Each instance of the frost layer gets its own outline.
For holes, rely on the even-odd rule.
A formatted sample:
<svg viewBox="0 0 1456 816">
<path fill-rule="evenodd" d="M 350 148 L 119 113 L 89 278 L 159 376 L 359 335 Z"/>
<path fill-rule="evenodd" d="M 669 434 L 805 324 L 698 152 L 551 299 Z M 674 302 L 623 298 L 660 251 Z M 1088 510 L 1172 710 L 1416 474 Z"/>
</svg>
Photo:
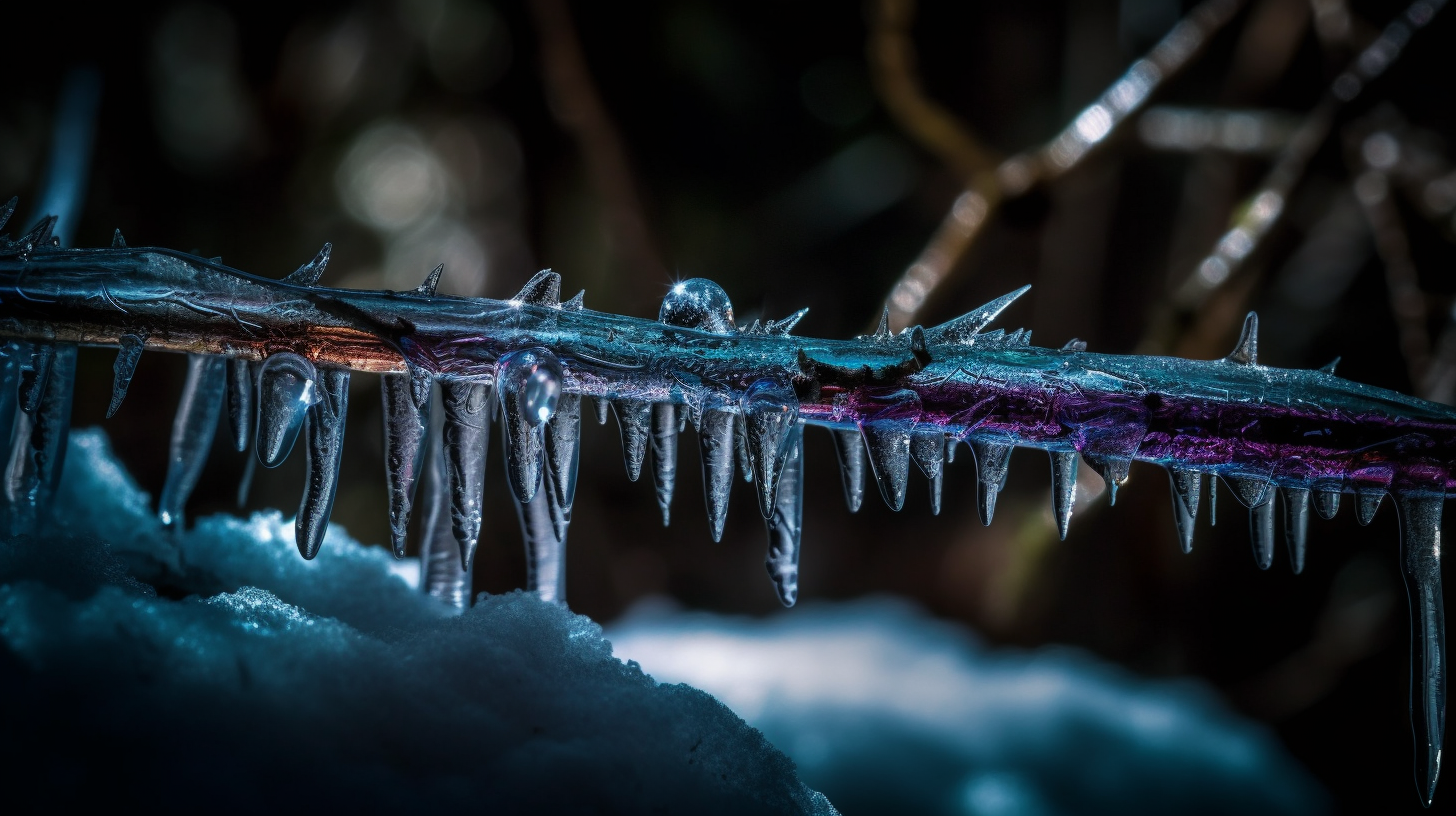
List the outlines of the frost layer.
<svg viewBox="0 0 1456 816">
<path fill-rule="evenodd" d="M 0 742 L 8 797 L 53 807 L 86 800 L 237 811 L 266 807 L 421 811 L 442 806 L 512 812 L 834 813 L 826 800 L 797 781 L 793 763 L 713 697 L 689 687 L 658 685 L 634 664 L 616 660 L 596 623 L 522 592 L 486 598 L 459 618 L 397 577 L 384 550 L 359 546 L 336 524 L 316 561 L 298 559 L 291 525 L 276 513 L 202 519 L 193 531 L 175 536 L 161 527 L 143 494 L 112 456 L 103 433 L 89 430 L 72 436 L 55 532 L 0 543 Z"/>
</svg>

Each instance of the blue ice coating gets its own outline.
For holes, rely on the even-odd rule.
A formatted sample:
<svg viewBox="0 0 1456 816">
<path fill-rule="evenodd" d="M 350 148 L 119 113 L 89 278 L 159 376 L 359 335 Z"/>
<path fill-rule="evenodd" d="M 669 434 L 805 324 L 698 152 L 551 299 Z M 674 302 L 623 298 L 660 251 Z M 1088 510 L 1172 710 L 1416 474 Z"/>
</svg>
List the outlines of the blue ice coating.
<svg viewBox="0 0 1456 816">
<path fill-rule="evenodd" d="M 150 499 L 116 460 L 103 432 L 73 433 L 55 527 L 40 535 L 0 541 L 0 689 L 8 701 L 0 723 L 7 780 L 6 799 L 55 809 L 93 799 L 144 801 L 162 810 L 219 806 L 234 811 L 268 808 L 427 812 L 552 812 L 835 813 L 827 800 L 798 781 L 792 762 L 723 705 L 691 687 L 657 684 L 634 664 L 619 661 L 596 623 L 523 592 L 484 598 L 460 616 L 397 577 L 386 549 L 360 546 L 338 525 L 330 526 L 327 545 L 313 562 L 297 558 L 291 522 L 275 512 L 201 518 L 191 531 L 168 530 L 151 511 Z"/>
<path fill-rule="evenodd" d="M 607 630 L 616 650 L 663 682 L 685 682 L 714 694 L 794 758 L 806 783 L 824 792 L 846 813 L 905 813 L 968 816 L 1092 814 L 1317 814 L 1331 811 L 1330 798 L 1264 727 L 1239 717 L 1199 681 L 1146 681 L 1074 649 L 991 650 L 959 626 L 939 622 L 904 601 L 880 598 L 838 604 L 811 602 L 790 612 L 760 620 L 671 611 L 645 603 Z"/>
</svg>

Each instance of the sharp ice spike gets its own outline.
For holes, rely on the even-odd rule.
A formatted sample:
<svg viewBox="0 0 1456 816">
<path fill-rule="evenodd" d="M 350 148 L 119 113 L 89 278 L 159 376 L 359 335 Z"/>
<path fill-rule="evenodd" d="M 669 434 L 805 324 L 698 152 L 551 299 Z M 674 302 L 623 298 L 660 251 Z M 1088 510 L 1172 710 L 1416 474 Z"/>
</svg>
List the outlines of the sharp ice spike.
<svg viewBox="0 0 1456 816">
<path fill-rule="evenodd" d="M 665 527 L 670 524 L 670 508 L 675 484 L 679 427 L 678 413 L 673 403 L 657 403 L 652 406 L 651 446 L 655 492 Z"/>
<path fill-rule="evenodd" d="M 1052 471 L 1052 497 L 1054 514 L 1060 539 L 1064 541 L 1067 535 L 1075 503 L 1075 491 L 1078 466 L 1076 450 L 1053 450 L 1049 451 Z"/>
<path fill-rule="evenodd" d="M 250 441 L 254 409 L 256 382 L 259 365 L 245 360 L 233 358 L 227 361 L 227 411 L 233 436 L 233 447 L 239 452 L 247 451 Z"/>
<path fill-rule="evenodd" d="M 1250 508 L 1250 527 L 1254 556 L 1259 569 L 1268 570 L 1273 563 L 1274 539 L 1273 491 L 1266 491 L 1264 501 Z"/>
<path fill-rule="evenodd" d="M 1201 474 L 1196 472 L 1170 468 L 1168 472 L 1170 480 L 1174 519 L 1182 551 L 1186 554 L 1191 552 L 1201 478 Z"/>
<path fill-rule="evenodd" d="M 734 474 L 735 436 L 736 416 L 725 410 L 704 410 L 699 434 L 706 505 L 712 539 L 715 543 L 721 541 Z"/>
<path fill-rule="evenodd" d="M 269 468 L 280 466 L 290 453 L 304 424 L 307 409 L 318 400 L 316 381 L 317 372 L 313 364 L 302 356 L 289 352 L 271 354 L 263 363 L 259 374 L 258 399 L 258 423 L 256 433 L 256 450 L 260 463 Z"/>
<path fill-rule="evenodd" d="M 617 417 L 621 434 L 625 462 L 630 482 L 638 481 L 647 450 L 650 433 L 651 403 L 643 400 L 621 399 L 612 402 Z"/>
<path fill-rule="evenodd" d="M 543 485 L 528 502 L 515 502 L 524 540 L 527 572 L 526 589 L 537 594 L 542 601 L 565 605 L 565 534 L 569 519 L 569 509 L 563 517 L 555 504 L 556 492 L 553 485 Z"/>
<path fill-rule="evenodd" d="M 144 338 L 133 334 L 127 334 L 119 338 L 119 349 L 113 368 L 114 376 L 112 396 L 105 415 L 108 419 L 113 417 L 122 405 L 126 395 L 144 346 Z"/>
<path fill-rule="evenodd" d="M 1370 489 L 1368 490 L 1357 490 L 1356 494 L 1357 506 L 1357 520 L 1361 526 L 1367 526 L 1372 522 L 1384 496 L 1384 491 L 1379 489 Z"/>
<path fill-rule="evenodd" d="M 784 606 L 792 607 L 797 600 L 800 551 L 802 534 L 803 478 L 803 442 L 802 423 L 797 423 L 791 434 L 789 450 L 784 460 L 773 512 L 765 520 L 769 541 L 768 554 L 765 564 L 779 599 Z"/>
<path fill-rule="evenodd" d="M 932 346 L 942 344 L 957 344 L 968 345 L 973 344 L 976 336 L 1018 298 L 1025 294 L 1032 287 L 1028 285 L 1000 297 L 983 305 L 960 317 L 926 331 L 927 339 Z"/>
<path fill-rule="evenodd" d="M 111 248 L 125 248 L 126 244 L 125 240 L 120 229 L 116 228 L 114 231 Z M 0 226 L 3 226 L 3 222 L 0 222 Z"/>
<path fill-rule="evenodd" d="M 1106 483 L 1109 496 L 1109 506 L 1115 506 L 1117 495 L 1119 488 L 1127 482 L 1130 473 L 1131 459 L 1127 457 L 1092 455 L 1084 454 L 1084 458 L 1102 477 Z"/>
<path fill-rule="evenodd" d="M 776 332 L 785 336 L 789 335 L 801 320 L 807 315 L 810 308 L 806 307 L 798 310 L 786 317 L 775 322 L 774 327 Z"/>
<path fill-rule="evenodd" d="M 1410 608 L 1411 632 L 1411 682 L 1410 715 L 1416 755 L 1415 776 L 1422 803 L 1429 807 L 1438 781 L 1444 733 L 1446 702 L 1444 615 L 1440 561 L 1442 514 L 1445 496 L 1438 488 L 1436 493 L 1398 493 L 1395 498 L 1400 517 L 1402 569 Z"/>
<path fill-rule="evenodd" d="M 560 275 L 548 269 L 539 272 L 531 278 L 528 282 L 512 300 L 522 303 L 543 306 L 558 307 L 560 299 L 560 288 L 561 280 Z"/>
<path fill-rule="evenodd" d="M 561 305 L 562 310 L 567 311 L 578 311 L 584 308 L 584 298 L 585 290 L 581 290 L 568 301 L 563 302 Z"/>
<path fill-rule="evenodd" d="M 860 428 L 864 443 L 882 498 L 891 509 L 898 512 L 904 505 L 910 461 L 910 431 L 904 424 L 894 421 L 863 423 Z"/>
<path fill-rule="evenodd" d="M 858 431 L 837 428 L 831 428 L 840 467 L 845 498 L 849 511 L 855 514 L 860 508 L 863 502 L 865 479 L 865 444 Z"/>
<path fill-rule="evenodd" d="M 43 217 L 24 235 L 17 239 L 16 243 L 22 246 L 37 247 L 50 243 L 53 232 L 59 217 L 55 215 L 48 215 Z"/>
<path fill-rule="evenodd" d="M 1304 488 L 1292 487 L 1285 487 L 1281 489 L 1284 502 L 1284 530 L 1285 540 L 1289 553 L 1291 568 L 1294 574 L 1301 574 L 1304 568 L 1305 560 L 1310 499 L 1310 491 Z"/>
<path fill-rule="evenodd" d="M 573 505 L 579 467 L 581 414 L 581 399 L 578 395 L 563 393 L 554 416 L 545 429 L 545 458 L 549 483 L 554 491 L 554 502 L 559 509 L 558 514 L 569 514 Z M 562 527 L 558 537 L 564 540 L 566 531 Z"/>
<path fill-rule="evenodd" d="M 459 548 L 460 564 L 467 572 L 478 544 L 482 521 L 483 486 L 489 437 L 489 424 L 493 417 L 493 386 L 488 382 L 454 380 L 440 380 L 444 420 L 442 432 L 445 483 L 450 496 L 451 529 Z"/>
<path fill-rule="evenodd" d="M 1342 358 L 1338 356 L 1317 370 L 1322 373 L 1330 375 L 1334 375 L 1336 373 L 1336 369 Z"/>
<path fill-rule="evenodd" d="M 408 526 L 414 503 L 418 481 L 423 472 L 427 433 L 430 423 L 430 402 L 432 379 L 424 371 L 412 367 L 405 372 L 381 374 L 384 447 L 389 520 L 392 550 L 396 558 L 403 558 L 406 550 Z"/>
<path fill-rule="evenodd" d="M 440 263 L 431 271 L 425 280 L 415 290 L 415 294 L 427 297 L 434 297 L 444 270 L 444 264 Z"/>
<path fill-rule="evenodd" d="M 1000 491 L 1004 486 L 1009 465 L 1009 458 L 1012 446 L 999 443 L 973 441 L 971 445 L 975 458 L 978 474 L 978 514 L 983 525 L 989 526 L 994 515 L 996 500 Z"/>
<path fill-rule="evenodd" d="M 336 494 L 342 454 L 347 411 L 348 388 L 350 373 L 348 369 L 326 368 L 319 371 L 319 401 L 309 409 L 306 425 L 305 489 L 295 523 L 296 544 L 304 559 L 312 559 L 318 554 L 326 534 Z"/>
<path fill-rule="evenodd" d="M 932 515 L 938 516 L 941 513 L 942 503 L 943 481 L 944 473 L 939 473 L 930 479 L 930 494 Z"/>
<path fill-rule="evenodd" d="M 749 462 L 753 473 L 762 515 L 767 519 L 774 513 L 776 492 L 785 459 L 790 453 L 790 444 L 797 425 L 799 403 L 793 389 L 765 380 L 759 380 L 749 387 L 740 401 L 746 432 L 746 444 Z"/>
<path fill-rule="evenodd" d="M 610 400 L 603 398 L 592 398 L 592 403 L 595 411 L 595 415 L 599 425 L 604 425 L 608 422 L 611 405 Z"/>
<path fill-rule="evenodd" d="M 44 393 L 56 350 L 56 345 L 46 342 L 30 343 L 30 354 L 28 363 L 21 366 L 18 401 L 20 409 L 27 414 L 32 414 L 38 407 Z"/>
<path fill-rule="evenodd" d="M 519 502 L 530 503 L 540 485 L 544 453 L 544 426 L 554 415 L 560 400 L 563 371 L 556 357 L 544 349 L 526 349 L 507 354 L 498 362 L 496 380 L 502 411 L 508 481 Z"/>
<path fill-rule="evenodd" d="M 913 432 L 911 436 L 911 457 L 931 482 L 931 499 L 933 516 L 939 514 L 946 439 L 942 430 Z"/>
<path fill-rule="evenodd" d="M 0 517 L 9 516 L 9 531 L 12 535 L 33 532 L 42 515 L 49 512 L 50 501 L 59 483 L 69 435 L 77 350 L 75 344 L 66 343 L 55 346 L 48 365 L 49 374 L 33 411 L 16 415 L 11 455 L 5 478 L 5 497 L 9 513 L 0 513 Z"/>
<path fill-rule="evenodd" d="M 746 425 L 742 414 L 736 414 L 735 420 L 736 427 L 734 436 L 735 452 L 738 470 L 745 483 L 753 484 L 753 474 L 747 447 L 747 434 Z"/>
<path fill-rule="evenodd" d="M 224 402 L 226 385 L 225 374 L 226 358 L 191 353 L 188 357 L 188 370 L 181 400 L 174 419 L 170 444 L 169 467 L 158 505 L 158 514 L 164 525 L 178 525 L 182 524 L 185 505 L 200 476 L 209 454 Z"/>
<path fill-rule="evenodd" d="M 285 282 L 305 286 L 313 286 L 317 284 L 325 271 L 331 255 L 332 245 L 326 242 L 313 259 L 301 266 L 285 278 Z"/>
<path fill-rule="evenodd" d="M 1244 476 L 1225 476 L 1224 479 L 1238 500 L 1247 507 L 1251 509 L 1265 503 L 1273 483 L 1269 479 Z"/>
<path fill-rule="evenodd" d="M 1316 488 L 1313 492 L 1313 502 L 1316 513 L 1323 519 L 1327 520 L 1331 519 L 1336 515 L 1340 505 L 1341 493 L 1338 488 Z"/>
<path fill-rule="evenodd" d="M 879 340 L 884 340 L 889 339 L 892 335 L 889 326 L 889 320 L 890 310 L 887 303 L 883 308 L 882 315 L 877 328 L 874 334 L 874 339 Z"/>
<path fill-rule="evenodd" d="M 1257 314 L 1251 311 L 1247 315 L 1242 328 L 1240 337 L 1233 351 L 1223 359 L 1227 362 L 1234 364 L 1251 366 L 1257 364 L 1257 345 L 1258 321 Z"/>
</svg>

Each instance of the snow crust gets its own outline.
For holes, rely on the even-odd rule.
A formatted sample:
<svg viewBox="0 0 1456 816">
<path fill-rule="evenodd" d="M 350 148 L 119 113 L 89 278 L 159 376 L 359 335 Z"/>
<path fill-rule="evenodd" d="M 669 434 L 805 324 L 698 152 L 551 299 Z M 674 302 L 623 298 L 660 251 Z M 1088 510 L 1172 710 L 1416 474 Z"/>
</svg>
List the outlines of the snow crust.
<svg viewBox="0 0 1456 816">
<path fill-rule="evenodd" d="M 847 814 L 890 813 L 1050 816 L 1054 814 L 1124 814 L 1323 813 L 1331 809 L 1328 797 L 1307 772 L 1288 756 L 1269 730 L 1234 713 L 1200 682 L 1146 680 L 1073 649 L 1008 650 L 988 648 L 962 628 L 935 620 L 906 602 L 884 598 L 837 604 L 811 603 L 764 620 L 679 612 L 663 605 L 643 605 L 607 630 L 618 654 L 635 659 L 658 680 L 685 682 L 715 694 L 796 760 L 803 781 L 826 794 Z"/>
<path fill-rule="evenodd" d="M 201 519 L 193 530 L 174 536 L 157 522 L 147 497 L 114 458 L 103 432 L 73 433 L 53 533 L 0 542 L 0 759 L 6 771 L 8 801 L 54 808 L 80 802 L 136 803 L 163 810 L 256 811 L 264 807 L 418 811 L 441 806 L 498 812 L 835 813 L 827 800 L 798 781 L 793 763 L 715 698 L 685 685 L 659 685 L 635 664 L 617 660 L 596 623 L 523 593 L 489 597 L 459 617 L 406 584 L 383 549 L 360 546 L 335 523 L 317 560 L 305 563 L 295 551 L 292 523 L 275 512 Z"/>
</svg>

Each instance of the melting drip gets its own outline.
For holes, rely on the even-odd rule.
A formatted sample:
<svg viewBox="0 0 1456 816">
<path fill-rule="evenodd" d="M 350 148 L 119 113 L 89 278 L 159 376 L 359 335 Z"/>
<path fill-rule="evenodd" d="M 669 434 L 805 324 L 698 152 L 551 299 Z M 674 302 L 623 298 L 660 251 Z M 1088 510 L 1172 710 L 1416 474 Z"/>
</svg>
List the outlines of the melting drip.
<svg viewBox="0 0 1456 816">
<path fill-rule="evenodd" d="M 831 432 L 833 436 L 841 473 L 846 504 L 851 513 L 857 512 L 862 505 L 865 486 L 865 444 L 858 432 L 832 427 Z"/>
<path fill-rule="evenodd" d="M 712 540 L 716 543 L 721 541 L 734 477 L 735 436 L 736 416 L 729 411 L 716 409 L 703 411 L 699 432 L 705 499 Z"/>
<path fill-rule="evenodd" d="M 1422 802 L 1430 806 L 1440 772 L 1446 706 L 1444 611 L 1442 595 L 1440 558 L 1442 513 L 1445 496 L 1441 491 L 1429 494 L 1405 493 L 1396 496 L 1401 525 L 1401 560 L 1410 609 L 1411 629 L 1411 681 L 1410 714 L 1416 757 L 1416 782 Z"/>
<path fill-rule="evenodd" d="M 254 413 L 255 387 L 259 371 L 257 364 L 241 359 L 227 359 L 227 407 L 229 422 L 233 435 L 233 447 L 239 452 L 246 452 L 251 441 L 252 419 Z"/>
<path fill-rule="evenodd" d="M 904 507 L 910 460 L 910 432 L 902 424 L 894 422 L 861 423 L 860 430 L 881 495 L 887 505 L 897 512 Z"/>
<path fill-rule="evenodd" d="M 1281 491 L 1283 497 L 1285 514 L 1285 541 L 1288 548 L 1291 567 L 1294 574 L 1301 574 L 1304 568 L 1305 560 L 1310 500 L 1310 492 L 1307 488 L 1284 487 Z"/>
<path fill-rule="evenodd" d="M 489 439 L 489 424 L 493 417 L 493 388 L 489 382 L 440 380 L 444 418 L 442 441 L 446 482 L 450 499 L 450 512 L 452 531 L 457 544 L 462 568 L 468 570 L 478 543 L 482 522 L 482 506 L 485 465 Z"/>
<path fill-rule="evenodd" d="M 542 349 L 524 349 L 503 356 L 497 366 L 497 379 L 504 435 L 508 483 L 518 502 L 530 503 L 540 486 L 544 453 L 544 426 L 555 414 L 560 398 L 563 375 L 561 365 L 554 355 Z"/>
<path fill-rule="evenodd" d="M 403 373 L 389 373 L 381 376 L 383 411 L 383 431 L 388 507 L 392 549 L 397 559 L 405 556 L 407 533 L 418 480 L 422 472 L 426 447 L 426 434 L 430 425 L 431 378 L 417 368 Z"/>
<path fill-rule="evenodd" d="M 269 468 L 277 467 L 288 457 L 303 426 L 308 409 L 319 399 L 315 385 L 317 372 L 313 364 L 302 356 L 289 352 L 271 354 L 264 362 L 259 374 L 258 401 L 258 424 L 256 432 L 256 450 L 260 463 Z"/>
<path fill-rule="evenodd" d="M 946 443 L 945 433 L 938 431 L 912 432 L 910 451 L 912 459 L 931 482 L 931 506 L 933 515 L 939 515 L 941 507 L 941 492 Z"/>
<path fill-rule="evenodd" d="M 1168 468 L 1170 481 L 1175 521 L 1182 551 L 1186 554 L 1191 552 L 1195 523 L 1199 508 L 1202 483 L 1202 473 L 1194 470 L 1178 468 Z"/>
<path fill-rule="evenodd" d="M 144 346 L 143 338 L 133 334 L 127 334 L 119 338 L 118 354 L 113 365 L 114 378 L 112 396 L 105 415 L 109 419 L 115 415 L 122 405 L 128 390 Z"/>
<path fill-rule="evenodd" d="M 319 371 L 319 401 L 308 411 L 306 423 L 306 448 L 305 489 L 295 523 L 296 544 L 304 559 L 312 559 L 317 555 L 325 537 L 335 498 L 343 449 L 350 372 L 346 369 L 326 368 Z"/>
<path fill-rule="evenodd" d="M 749 461 L 755 480 L 761 513 L 766 520 L 774 513 L 776 505 L 775 497 L 784 462 L 790 451 L 793 433 L 797 426 L 799 402 L 792 389 L 780 386 L 768 380 L 759 380 L 748 388 L 740 402 L 747 435 L 746 444 Z"/>
<path fill-rule="evenodd" d="M 8 505 L 9 533 L 13 535 L 33 532 L 41 516 L 48 512 L 63 466 L 69 434 L 76 365 L 76 345 L 67 343 L 53 346 L 47 362 L 48 373 L 33 410 L 15 415 L 11 455 L 5 475 L 5 498 Z"/>
<path fill-rule="evenodd" d="M 196 485 L 208 457 L 221 413 L 225 394 L 225 358 L 193 354 L 188 356 L 188 369 L 181 400 L 173 423 L 167 476 L 159 501 L 158 514 L 164 525 L 181 525 L 185 505 Z"/>
<path fill-rule="evenodd" d="M 1008 471 L 1011 446 L 999 443 L 973 441 L 971 444 L 977 466 L 978 478 L 978 499 L 977 506 L 978 514 L 983 525 L 989 526 L 993 518 L 996 501 L 1001 490 L 1004 486 Z"/>
<path fill-rule="evenodd" d="M 1078 466 L 1076 450 L 1053 450 L 1049 451 L 1052 471 L 1052 494 L 1053 510 L 1060 539 L 1064 541 L 1067 535 L 1075 503 L 1075 494 Z"/>
<path fill-rule="evenodd" d="M 619 399 L 612 403 L 617 416 L 622 440 L 624 459 L 630 481 L 637 482 L 647 453 L 651 416 L 651 402 L 631 399 Z"/>
<path fill-rule="evenodd" d="M 670 523 L 670 509 L 675 485 L 679 426 L 678 409 L 671 403 L 657 403 L 652 406 L 651 446 L 655 492 L 665 528 Z"/>
<path fill-rule="evenodd" d="M 779 599 L 784 606 L 792 607 L 797 600 L 800 551 L 802 531 L 803 481 L 803 442 L 802 423 L 797 423 L 790 434 L 787 453 L 783 461 L 773 513 L 765 519 L 769 542 L 768 553 L 765 564 Z"/>
</svg>

